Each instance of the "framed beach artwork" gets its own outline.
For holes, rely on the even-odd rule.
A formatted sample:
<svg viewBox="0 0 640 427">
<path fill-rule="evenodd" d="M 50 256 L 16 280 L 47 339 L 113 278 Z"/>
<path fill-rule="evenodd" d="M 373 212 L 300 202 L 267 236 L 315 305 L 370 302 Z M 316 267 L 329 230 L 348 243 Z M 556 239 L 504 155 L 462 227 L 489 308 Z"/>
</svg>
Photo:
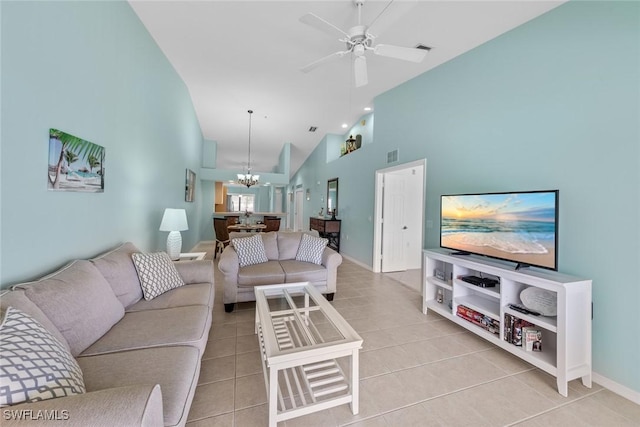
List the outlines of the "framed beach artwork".
<svg viewBox="0 0 640 427">
<path fill-rule="evenodd" d="M 185 201 L 189 202 L 193 202 L 195 193 L 196 174 L 192 171 L 190 169 L 186 169 L 185 192 Z"/>
<path fill-rule="evenodd" d="M 48 190 L 57 191 L 98 192 L 104 192 L 105 156 L 105 148 L 101 146 L 79 138 L 56 129 L 49 129 L 49 145 L 48 178 L 47 182 Z"/>
</svg>

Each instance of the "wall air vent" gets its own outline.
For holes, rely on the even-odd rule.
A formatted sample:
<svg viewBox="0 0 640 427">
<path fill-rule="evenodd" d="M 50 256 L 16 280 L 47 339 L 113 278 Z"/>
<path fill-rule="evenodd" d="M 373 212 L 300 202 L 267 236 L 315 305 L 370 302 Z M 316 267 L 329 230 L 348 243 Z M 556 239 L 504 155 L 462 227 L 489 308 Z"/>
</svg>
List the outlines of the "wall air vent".
<svg viewBox="0 0 640 427">
<path fill-rule="evenodd" d="M 398 151 L 397 149 L 387 153 L 387 164 L 393 163 L 398 161 Z"/>
<path fill-rule="evenodd" d="M 315 132 L 317 129 L 317 127 L 315 126 L 311 126 L 308 131 L 311 132 Z"/>
<path fill-rule="evenodd" d="M 433 48 L 422 44 L 419 44 L 414 47 L 417 49 L 419 49 L 429 51 Z"/>
</svg>

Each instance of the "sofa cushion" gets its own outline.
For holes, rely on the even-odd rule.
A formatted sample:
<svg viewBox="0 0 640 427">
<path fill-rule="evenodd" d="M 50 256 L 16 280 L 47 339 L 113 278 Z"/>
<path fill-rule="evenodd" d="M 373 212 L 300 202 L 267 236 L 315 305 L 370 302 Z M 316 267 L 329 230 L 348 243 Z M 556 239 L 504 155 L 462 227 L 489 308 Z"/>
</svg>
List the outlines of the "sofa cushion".
<svg viewBox="0 0 640 427">
<path fill-rule="evenodd" d="M 267 262 L 268 260 L 262 238 L 259 234 L 257 234 L 250 237 L 233 239 L 233 244 L 238 256 L 240 267 L 243 267 Z"/>
<path fill-rule="evenodd" d="M 277 237 L 279 256 L 279 260 L 288 260 L 295 259 L 301 240 L 302 234 L 307 234 L 318 237 L 318 233 L 315 229 L 303 232 L 280 231 L 277 233 Z"/>
<path fill-rule="evenodd" d="M 63 344 L 66 349 L 70 350 L 69 344 L 60 332 L 51 321 L 34 302 L 30 300 L 22 289 L 17 289 L 12 291 L 6 291 L 0 295 L 0 318 L 7 309 L 11 306 L 27 314 L 33 318 L 39 323 L 59 341 Z"/>
<path fill-rule="evenodd" d="M 311 263 L 292 260 L 282 260 L 280 263 L 285 274 L 285 283 L 304 282 L 308 281 L 314 284 L 326 282 L 328 271 L 324 266 Z"/>
<path fill-rule="evenodd" d="M 269 261 L 267 262 L 240 268 L 238 274 L 238 287 L 251 287 L 261 285 L 285 283 L 285 275 L 283 269 L 278 261 Z"/>
<path fill-rule="evenodd" d="M 165 293 L 149 301 L 143 299 L 132 305 L 126 308 L 126 312 L 161 309 L 197 305 L 203 305 L 213 308 L 215 290 L 212 283 L 197 283 L 187 285 L 174 289 L 170 292 Z"/>
<path fill-rule="evenodd" d="M 177 270 L 167 253 L 163 252 L 155 253 L 136 253 L 132 254 L 132 259 L 139 278 L 143 294 L 145 300 L 150 300 L 170 290 L 185 285 Z"/>
<path fill-rule="evenodd" d="M 16 285 L 16 289 L 24 289 L 26 296 L 37 305 L 56 327 L 68 342 L 72 355 L 76 356 L 103 335 L 124 316 L 124 308 L 103 276 L 91 262 L 77 259 L 60 270 L 35 282 Z"/>
<path fill-rule="evenodd" d="M 201 353 L 197 348 L 186 346 L 175 346 L 129 351 L 79 358 L 78 362 L 84 374 L 84 379 L 86 387 L 89 392 L 133 385 L 160 383 L 165 426 L 185 425 L 186 421 L 196 387 L 199 374 Z M 138 424 L 134 419 L 130 422 Z"/>
<path fill-rule="evenodd" d="M 203 305 L 190 306 L 132 312 L 126 313 L 123 319 L 115 325 L 102 337 L 84 351 L 81 356 L 93 355 L 144 348 L 178 345 L 187 345 L 203 349 L 205 348 L 211 321 L 211 309 Z"/>
<path fill-rule="evenodd" d="M 134 265 L 131 257 L 133 253 L 141 252 L 136 246 L 128 242 L 112 250 L 90 260 L 105 278 L 124 307 L 126 307 L 138 301 L 143 297 L 142 290 L 136 269 Z"/>
<path fill-rule="evenodd" d="M 329 239 L 311 236 L 307 234 L 303 234 L 301 240 L 295 259 L 299 261 L 307 262 L 319 265 L 322 265 L 322 256 Z"/>
<path fill-rule="evenodd" d="M 59 341 L 38 322 L 27 314 L 13 307 L 9 307 L 0 326 L 0 359 L 2 360 L 0 372 L 0 406 L 11 405 L 26 402 L 45 400 L 59 397 L 75 395 L 84 393 L 85 389 L 82 372 L 75 360 L 64 345 Z"/>
<path fill-rule="evenodd" d="M 279 256 L 277 240 L 277 232 L 273 231 L 272 232 L 262 233 L 258 234 L 262 237 L 263 244 L 265 249 L 265 253 L 269 261 L 270 260 L 278 260 Z"/>
</svg>

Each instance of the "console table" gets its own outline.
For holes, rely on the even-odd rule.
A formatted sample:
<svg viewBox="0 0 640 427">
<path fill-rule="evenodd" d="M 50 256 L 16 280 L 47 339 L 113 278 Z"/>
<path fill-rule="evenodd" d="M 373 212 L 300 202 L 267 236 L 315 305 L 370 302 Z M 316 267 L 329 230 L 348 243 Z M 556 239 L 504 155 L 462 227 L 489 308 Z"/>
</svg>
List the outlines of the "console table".
<svg viewBox="0 0 640 427">
<path fill-rule="evenodd" d="M 338 252 L 340 252 L 340 242 L 341 220 L 337 219 L 328 219 L 316 217 L 310 217 L 310 230 L 318 230 L 320 237 L 328 238 L 328 246 Z"/>
</svg>

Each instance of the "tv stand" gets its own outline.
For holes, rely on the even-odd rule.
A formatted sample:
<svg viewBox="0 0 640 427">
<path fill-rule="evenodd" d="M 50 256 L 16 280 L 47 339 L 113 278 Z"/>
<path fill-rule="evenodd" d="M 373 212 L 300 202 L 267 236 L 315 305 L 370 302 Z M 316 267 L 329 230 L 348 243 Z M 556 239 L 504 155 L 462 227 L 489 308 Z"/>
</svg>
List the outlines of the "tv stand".
<svg viewBox="0 0 640 427">
<path fill-rule="evenodd" d="M 472 254 L 470 252 L 460 251 L 453 251 L 455 252 L 451 252 L 450 255 L 455 256 L 468 256 Z"/>
<path fill-rule="evenodd" d="M 566 397 L 568 393 L 568 382 L 580 377 L 584 386 L 591 388 L 592 374 L 591 339 L 592 317 L 591 296 L 592 281 L 574 277 L 555 272 L 528 268 L 514 272 L 512 264 L 486 258 L 453 256 L 448 249 L 432 249 L 423 251 L 423 278 L 422 309 L 424 314 L 431 310 L 555 377 L 559 394 Z M 556 293 L 557 316 L 537 316 L 512 309 L 509 304 L 521 304 L 520 294 L 524 289 L 533 287 Z M 508 341 L 511 329 L 505 326 L 505 317 L 514 317 L 530 322 L 542 333 L 542 351 L 526 351 L 524 347 L 515 345 Z M 464 281 L 459 278 L 468 275 L 489 276 L 498 280 L 499 284 L 494 287 L 482 288 Z M 483 321 L 475 323 L 462 317 L 468 313 L 467 309 L 481 315 Z M 435 275 L 435 269 L 444 272 L 444 277 L 452 280 L 440 280 Z"/>
</svg>

